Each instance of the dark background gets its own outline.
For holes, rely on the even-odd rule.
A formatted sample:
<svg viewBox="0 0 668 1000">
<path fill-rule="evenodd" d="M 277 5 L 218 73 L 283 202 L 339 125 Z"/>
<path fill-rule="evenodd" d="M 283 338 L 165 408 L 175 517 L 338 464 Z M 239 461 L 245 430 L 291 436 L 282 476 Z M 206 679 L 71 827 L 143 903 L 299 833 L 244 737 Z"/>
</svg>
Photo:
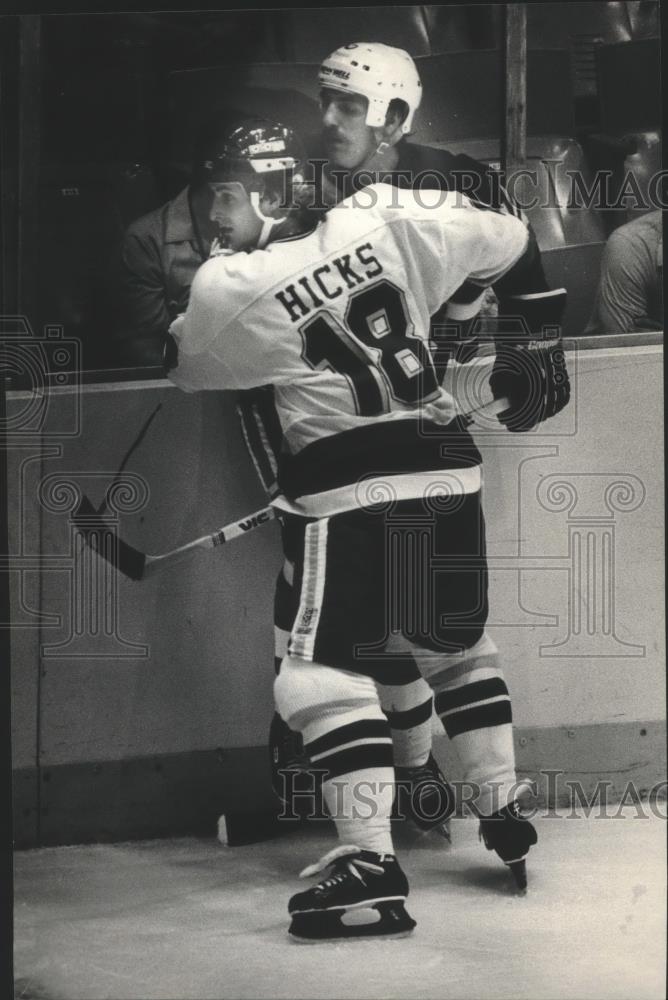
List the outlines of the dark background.
<svg viewBox="0 0 668 1000">
<path fill-rule="evenodd" d="M 202 119 L 217 107 L 279 116 L 306 132 L 317 129 L 316 74 L 322 57 L 349 39 L 380 41 L 405 47 L 417 61 L 426 94 L 416 121 L 416 141 L 483 150 L 493 160 L 501 131 L 503 5 L 471 4 L 180 13 L 6 15 L 0 19 L 2 211 L 2 312 L 25 312 L 35 331 L 47 323 L 64 323 L 66 333 L 83 339 L 87 367 L 111 365 L 106 327 L 108 267 L 126 224 L 172 197 L 186 182 L 195 135 Z M 578 145 L 590 166 L 622 170 L 627 134 L 657 130 L 661 120 L 659 68 L 659 6 L 657 2 L 528 3 L 528 133 L 537 151 L 553 148 L 543 137 Z M 562 263 L 566 273 L 582 270 L 572 254 Z M 619 212 L 605 222 L 605 233 L 626 220 Z M 582 239 L 566 235 L 561 242 L 579 251 Z M 587 239 L 601 241 L 595 225 Z"/>
</svg>

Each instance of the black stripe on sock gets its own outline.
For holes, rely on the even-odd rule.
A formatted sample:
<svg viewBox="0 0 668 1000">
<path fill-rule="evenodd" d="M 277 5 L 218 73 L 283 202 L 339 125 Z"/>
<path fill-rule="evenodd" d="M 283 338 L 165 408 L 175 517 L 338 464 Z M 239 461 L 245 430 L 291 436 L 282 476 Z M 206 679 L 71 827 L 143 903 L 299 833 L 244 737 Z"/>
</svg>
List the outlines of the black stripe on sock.
<svg viewBox="0 0 668 1000">
<path fill-rule="evenodd" d="M 446 690 L 437 694 L 435 700 L 436 712 L 440 715 L 453 709 L 461 708 L 476 702 L 501 695 L 508 697 L 509 693 L 505 682 L 501 677 L 494 677 L 460 686 L 454 689 Z"/>
<path fill-rule="evenodd" d="M 368 768 L 393 767 L 393 756 L 391 744 L 369 743 L 335 752 L 330 756 L 315 761 L 313 767 L 319 770 L 327 770 L 326 779 L 336 777 L 359 770 Z"/>
<path fill-rule="evenodd" d="M 386 738 L 390 736 L 389 727 L 387 721 L 383 719 L 363 719 L 334 729 L 304 746 L 305 753 L 309 756 L 333 750 L 353 740 L 362 739 L 369 739 Z"/>
<path fill-rule="evenodd" d="M 397 730 L 407 730 L 424 723 L 430 719 L 432 712 L 432 700 L 431 697 L 426 701 L 410 709 L 399 711 L 389 711 L 385 712 L 391 728 Z"/>
<path fill-rule="evenodd" d="M 448 737 L 452 738 L 462 733 L 490 727 L 512 723 L 512 712 L 510 699 L 503 700 L 474 708 L 466 709 L 442 719 Z"/>
</svg>

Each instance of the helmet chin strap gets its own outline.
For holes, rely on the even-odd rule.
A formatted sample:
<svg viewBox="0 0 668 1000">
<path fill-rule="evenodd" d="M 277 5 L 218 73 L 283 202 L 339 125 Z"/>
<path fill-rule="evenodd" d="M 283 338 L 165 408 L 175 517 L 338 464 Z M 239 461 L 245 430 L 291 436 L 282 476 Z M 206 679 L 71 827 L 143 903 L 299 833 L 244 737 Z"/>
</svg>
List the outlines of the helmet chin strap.
<svg viewBox="0 0 668 1000">
<path fill-rule="evenodd" d="M 270 217 L 265 215 L 262 211 L 260 205 L 260 194 L 256 191 L 251 191 L 249 195 L 250 202 L 256 214 L 262 222 L 262 227 L 258 239 L 257 248 L 262 249 L 267 245 L 272 231 L 276 225 L 285 220 L 286 216 L 278 217 Z"/>
<path fill-rule="evenodd" d="M 395 146 L 392 135 L 378 141 L 373 153 L 370 156 L 358 169 L 370 170 L 373 171 L 391 170 L 395 167 L 396 158 L 393 152 Z"/>
<path fill-rule="evenodd" d="M 389 135 L 386 131 L 384 137 L 381 132 L 381 137 L 378 143 L 374 154 L 383 157 L 387 155 L 394 147 L 401 137 L 401 126 L 397 126 Z"/>
</svg>

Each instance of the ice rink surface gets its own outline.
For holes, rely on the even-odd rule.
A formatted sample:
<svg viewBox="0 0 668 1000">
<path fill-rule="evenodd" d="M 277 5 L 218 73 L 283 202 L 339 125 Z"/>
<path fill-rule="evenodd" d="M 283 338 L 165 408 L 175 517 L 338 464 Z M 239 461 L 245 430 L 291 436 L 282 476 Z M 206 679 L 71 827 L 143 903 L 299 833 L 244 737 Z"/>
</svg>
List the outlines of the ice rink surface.
<svg viewBox="0 0 668 1000">
<path fill-rule="evenodd" d="M 637 818 L 636 807 L 628 807 L 621 818 L 570 818 L 563 811 L 536 819 L 539 841 L 528 857 L 529 893 L 523 898 L 512 895 L 506 868 L 478 842 L 477 825 L 472 819 L 454 819 L 452 848 L 434 834 L 419 837 L 404 828 L 396 837 L 397 852 L 412 886 L 407 908 L 418 924 L 410 937 L 298 945 L 287 936 L 287 899 L 308 884 L 297 879 L 298 871 L 335 845 L 330 825 L 247 847 L 225 848 L 215 840 L 194 839 L 39 849 L 15 854 L 15 966 L 17 997 L 62 1000 L 265 998 L 497 998 L 559 998 L 636 1000 L 665 997 L 666 883 L 666 823 L 658 817 Z"/>
</svg>

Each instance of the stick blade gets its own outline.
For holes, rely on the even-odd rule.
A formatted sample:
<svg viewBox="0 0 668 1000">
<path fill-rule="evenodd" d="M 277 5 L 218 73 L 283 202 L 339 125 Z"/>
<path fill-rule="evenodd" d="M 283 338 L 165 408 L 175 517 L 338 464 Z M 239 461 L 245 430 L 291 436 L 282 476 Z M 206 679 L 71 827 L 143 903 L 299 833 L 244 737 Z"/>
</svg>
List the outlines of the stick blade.
<svg viewBox="0 0 668 1000">
<path fill-rule="evenodd" d="M 130 579 L 137 581 L 143 579 L 146 560 L 146 555 L 117 536 L 113 528 L 95 509 L 88 497 L 83 495 L 78 508 L 72 517 L 78 531 L 91 550 L 111 564 L 118 571 Z M 99 544 L 101 531 L 105 539 L 113 536 L 112 544 Z"/>
</svg>

